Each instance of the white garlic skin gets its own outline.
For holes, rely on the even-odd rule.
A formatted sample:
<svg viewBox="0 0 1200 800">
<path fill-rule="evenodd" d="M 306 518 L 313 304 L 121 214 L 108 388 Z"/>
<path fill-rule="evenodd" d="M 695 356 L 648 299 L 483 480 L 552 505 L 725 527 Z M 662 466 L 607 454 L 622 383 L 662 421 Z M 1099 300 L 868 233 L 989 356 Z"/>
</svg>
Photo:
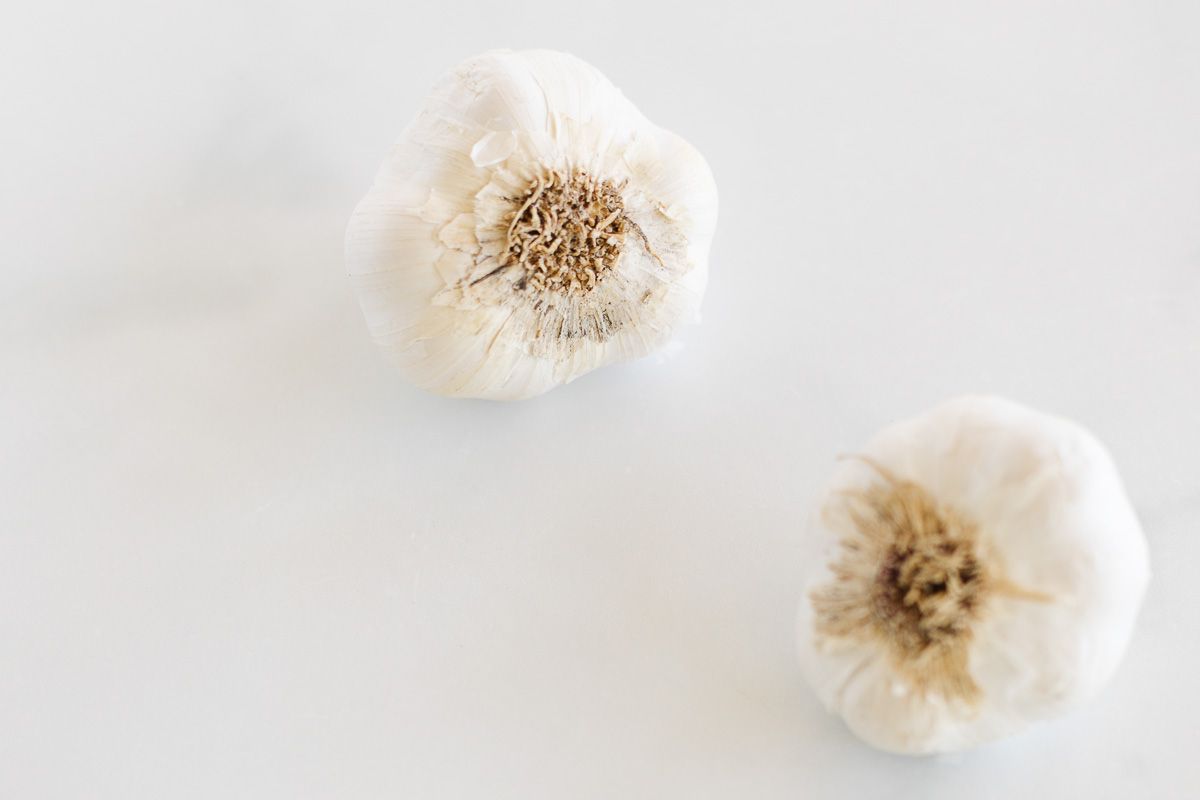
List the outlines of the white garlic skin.
<svg viewBox="0 0 1200 800">
<path fill-rule="evenodd" d="M 1036 720 L 1059 715 L 1091 699 L 1112 676 L 1128 644 L 1150 575 L 1147 543 L 1109 454 L 1094 436 L 1078 425 L 995 397 L 968 396 L 951 400 L 920 416 L 886 427 L 859 453 L 899 477 L 920 484 L 937 500 L 977 523 L 981 546 L 990 564 L 1014 584 L 1049 597 L 1042 601 L 999 596 L 989 598 L 975 621 L 968 652 L 968 670 L 981 692 L 973 705 L 913 689 L 879 645 L 821 635 L 812 595 L 834 580 L 830 567 L 838 557 L 841 534 L 829 513 L 846 491 L 860 491 L 880 481 L 879 471 L 861 459 L 841 460 L 812 517 L 806 539 L 809 567 L 798 619 L 799 658 L 803 674 L 829 710 L 842 716 L 852 732 L 876 748 L 902 754 L 928 754 L 958 751 L 1014 733 Z"/>
<path fill-rule="evenodd" d="M 644 356 L 669 342 L 680 325 L 698 320 L 717 208 L 716 186 L 705 160 L 685 140 L 650 123 L 599 71 L 571 55 L 549 51 L 492 51 L 465 61 L 438 83 L 415 121 L 403 132 L 347 226 L 346 255 L 348 268 L 372 335 L 410 382 L 441 395 L 514 400 L 537 395 L 603 365 Z M 515 269 L 495 271 L 505 261 L 505 233 L 516 203 L 537 179 L 554 171 L 566 176 L 582 172 L 622 187 L 626 216 L 641 233 L 627 237 L 617 266 L 584 298 L 519 291 Z"/>
</svg>

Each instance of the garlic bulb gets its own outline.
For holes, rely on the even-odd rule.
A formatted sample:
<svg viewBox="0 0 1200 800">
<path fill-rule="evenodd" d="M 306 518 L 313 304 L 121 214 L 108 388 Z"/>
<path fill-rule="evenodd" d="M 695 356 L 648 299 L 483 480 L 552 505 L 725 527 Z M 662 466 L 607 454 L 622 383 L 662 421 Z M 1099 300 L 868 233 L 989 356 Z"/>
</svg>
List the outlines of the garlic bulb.
<svg viewBox="0 0 1200 800">
<path fill-rule="evenodd" d="M 438 83 L 415 121 L 404 131 L 351 220 L 346 237 L 347 263 L 371 332 L 410 381 L 444 395 L 512 399 L 536 395 L 605 364 L 642 356 L 667 343 L 680 324 L 697 318 L 707 273 L 707 253 L 716 222 L 716 189 L 705 160 L 684 140 L 651 124 L 599 71 L 570 55 L 547 51 L 492 51 L 466 61 Z"/>
<path fill-rule="evenodd" d="M 803 672 L 824 703 L 872 746 L 899 753 L 920 754 L 959 750 L 1018 731 L 1033 720 L 1057 715 L 1091 698 L 1115 671 L 1130 637 L 1149 576 L 1147 544 L 1110 457 L 1097 439 L 1077 425 L 997 398 L 963 397 L 881 431 L 860 454 L 842 460 L 814 515 L 807 540 L 813 556 L 799 615 L 799 654 Z"/>
</svg>

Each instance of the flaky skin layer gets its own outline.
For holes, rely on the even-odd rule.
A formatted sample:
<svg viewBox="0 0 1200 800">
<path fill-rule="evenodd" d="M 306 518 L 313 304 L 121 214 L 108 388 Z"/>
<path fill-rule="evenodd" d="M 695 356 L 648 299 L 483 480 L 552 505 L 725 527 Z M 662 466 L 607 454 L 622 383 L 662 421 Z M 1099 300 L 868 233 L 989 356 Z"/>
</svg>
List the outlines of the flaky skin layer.
<svg viewBox="0 0 1200 800">
<path fill-rule="evenodd" d="M 885 428 L 855 457 L 841 460 L 812 517 L 806 539 L 809 567 L 798 617 L 798 647 L 802 671 L 825 705 L 870 745 L 895 753 L 926 754 L 956 751 L 1017 732 L 1033 721 L 1062 714 L 1093 697 L 1114 673 L 1128 643 L 1150 575 L 1147 543 L 1109 454 L 1093 435 L 1078 425 L 998 398 L 968 396 L 951 400 L 922 415 Z M 954 540 L 951 547 L 919 531 L 898 548 L 886 545 L 890 530 L 924 514 L 920 528 Z M 889 511 L 897 496 L 920 512 Z M 908 580 L 899 590 L 884 583 Z"/>
</svg>

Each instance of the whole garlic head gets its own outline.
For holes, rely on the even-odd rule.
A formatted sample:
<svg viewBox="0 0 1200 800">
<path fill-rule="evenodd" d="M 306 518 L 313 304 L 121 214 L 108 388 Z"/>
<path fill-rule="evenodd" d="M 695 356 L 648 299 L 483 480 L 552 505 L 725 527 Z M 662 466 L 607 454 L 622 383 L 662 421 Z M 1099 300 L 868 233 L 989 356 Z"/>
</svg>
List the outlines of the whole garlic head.
<svg viewBox="0 0 1200 800">
<path fill-rule="evenodd" d="M 571 55 L 547 51 L 492 51 L 466 61 L 438 83 L 417 118 L 403 133 L 349 223 L 346 240 L 347 264 L 372 334 L 408 378 L 422 388 L 444 395 L 512 399 L 537 395 L 600 366 L 645 355 L 668 342 L 680 324 L 696 319 L 706 282 L 708 250 L 716 220 L 716 188 L 706 162 L 685 140 L 650 123 L 600 72 Z"/>
<path fill-rule="evenodd" d="M 956 751 L 1018 731 L 1034 720 L 1055 716 L 1091 698 L 1113 674 L 1128 643 L 1150 574 L 1146 541 L 1107 451 L 1089 432 L 1074 424 L 995 397 L 962 397 L 881 431 L 859 455 L 841 461 L 813 516 L 807 541 L 813 556 L 798 619 L 801 670 L 827 707 L 842 716 L 853 732 L 875 747 L 908 755 Z"/>
</svg>

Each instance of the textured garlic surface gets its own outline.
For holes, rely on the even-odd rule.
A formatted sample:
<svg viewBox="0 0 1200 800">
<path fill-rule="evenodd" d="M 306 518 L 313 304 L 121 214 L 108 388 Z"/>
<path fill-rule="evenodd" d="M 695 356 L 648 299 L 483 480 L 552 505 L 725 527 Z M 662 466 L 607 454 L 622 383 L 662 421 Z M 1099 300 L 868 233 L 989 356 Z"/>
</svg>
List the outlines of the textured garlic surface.
<svg viewBox="0 0 1200 800">
<path fill-rule="evenodd" d="M 492 51 L 465 61 L 437 84 L 416 120 L 403 132 L 350 221 L 346 242 L 347 265 L 372 334 L 408 379 L 423 388 L 443 395 L 512 399 L 534 396 L 603 365 L 645 355 L 668 342 L 681 324 L 696 320 L 706 282 L 708 250 L 716 222 L 716 188 L 706 162 L 685 140 L 650 123 L 599 71 L 570 55 L 548 51 Z"/>
<path fill-rule="evenodd" d="M 841 460 L 813 515 L 806 538 L 809 569 L 798 619 L 800 663 L 803 673 L 829 710 L 841 715 L 853 732 L 875 747 L 899 753 L 920 754 L 955 751 L 1017 732 L 1034 720 L 1056 716 L 1090 699 L 1113 674 L 1127 645 L 1150 576 L 1147 543 L 1109 455 L 1093 435 L 1077 425 L 995 397 L 961 397 L 882 431 L 860 452 Z"/>
</svg>

